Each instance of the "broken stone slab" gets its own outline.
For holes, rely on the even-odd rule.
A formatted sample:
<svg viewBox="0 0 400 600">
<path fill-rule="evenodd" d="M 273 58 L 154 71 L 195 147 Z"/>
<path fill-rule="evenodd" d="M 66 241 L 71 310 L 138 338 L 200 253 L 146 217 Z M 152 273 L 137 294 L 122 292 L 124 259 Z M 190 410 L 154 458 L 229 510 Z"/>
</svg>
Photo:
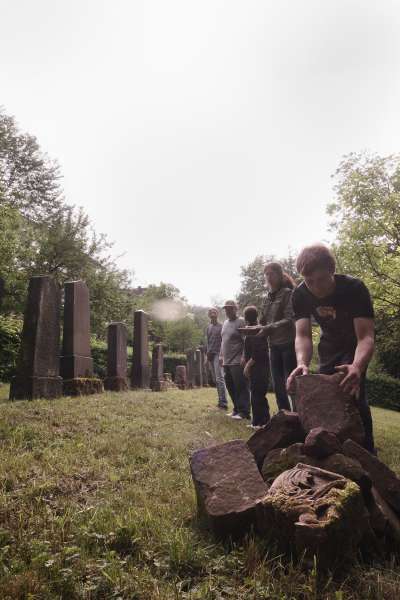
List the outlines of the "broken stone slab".
<svg viewBox="0 0 400 600">
<path fill-rule="evenodd" d="M 316 556 L 320 567 L 329 568 L 342 561 L 352 559 L 368 525 L 367 514 L 359 487 L 353 482 L 335 473 L 304 464 L 298 463 L 295 467 L 282 473 L 274 482 L 266 496 L 257 507 L 258 529 L 268 535 L 272 535 L 284 552 L 295 552 L 298 557 L 304 556 L 312 560 Z"/>
<path fill-rule="evenodd" d="M 352 439 L 362 445 L 364 441 L 365 435 L 362 421 L 354 397 L 344 391 L 339 385 L 343 377 L 342 373 L 331 375 L 306 375 L 296 378 L 296 407 L 300 421 L 304 430 L 307 434 L 313 429 L 319 427 L 333 433 L 343 442 L 347 439 Z"/>
<path fill-rule="evenodd" d="M 247 443 L 248 447 L 254 456 L 260 470 L 266 456 L 272 449 L 287 446 L 297 442 L 304 442 L 305 434 L 297 414 L 286 410 L 281 410 L 271 418 L 268 424 L 254 433 L 249 439 Z"/>
<path fill-rule="evenodd" d="M 375 503 L 382 516 L 385 525 L 383 531 L 384 535 L 388 536 L 400 544 L 400 521 L 398 517 L 391 507 L 384 499 L 376 488 L 372 486 L 371 492 Z M 371 519 L 371 524 L 373 528 L 374 525 L 374 521 L 375 520 Z"/>
<path fill-rule="evenodd" d="M 318 427 L 311 430 L 306 437 L 304 444 L 304 454 L 318 458 L 325 458 L 342 450 L 342 445 L 335 434 L 320 427 Z"/>
<path fill-rule="evenodd" d="M 396 512 L 400 513 L 400 480 L 392 470 L 385 464 L 354 441 L 349 439 L 343 445 L 343 451 L 345 455 L 357 460 L 369 476 L 378 492 L 382 497 Z"/>
<path fill-rule="evenodd" d="M 184 365 L 177 365 L 175 371 L 175 383 L 179 389 L 184 390 L 186 390 L 188 386 L 187 381 L 187 373 L 186 366 Z"/>
<path fill-rule="evenodd" d="M 233 441 L 195 451 L 191 456 L 190 461 L 191 472 L 196 491 L 199 516 L 205 517 L 215 534 L 221 538 L 231 537 L 235 539 L 242 537 L 245 533 L 249 532 L 256 522 L 256 507 L 266 495 L 268 489 L 259 472 L 253 456 L 243 440 L 233 440 Z"/>
</svg>

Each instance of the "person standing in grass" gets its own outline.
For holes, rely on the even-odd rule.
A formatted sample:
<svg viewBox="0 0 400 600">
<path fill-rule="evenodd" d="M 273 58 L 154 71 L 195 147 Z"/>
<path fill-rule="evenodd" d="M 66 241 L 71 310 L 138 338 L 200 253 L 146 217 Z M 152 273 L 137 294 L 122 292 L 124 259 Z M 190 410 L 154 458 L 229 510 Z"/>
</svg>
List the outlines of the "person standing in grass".
<svg viewBox="0 0 400 600">
<path fill-rule="evenodd" d="M 366 372 L 374 351 L 374 310 L 368 289 L 360 279 L 335 273 L 336 268 L 335 259 L 330 249 L 322 244 L 316 244 L 304 248 L 297 257 L 296 268 L 305 280 L 293 292 L 293 305 L 296 322 L 296 350 L 298 366 L 293 371 L 288 379 L 288 389 L 292 389 L 297 376 L 308 374 L 313 352 L 311 318 L 313 317 L 321 329 L 321 336 L 318 348 L 320 366 L 319 372 L 325 374 L 344 373 L 344 377 L 340 384 L 344 390 L 355 396 L 357 404 L 365 429 L 365 446 L 371 453 L 375 453 L 371 412 L 367 401 L 365 388 Z"/>
<path fill-rule="evenodd" d="M 270 262 L 264 268 L 264 274 L 268 293 L 264 304 L 262 317 L 260 321 L 262 328 L 258 335 L 268 338 L 271 375 L 278 408 L 291 411 L 291 407 L 286 386 L 287 378 L 297 365 L 294 341 L 295 341 L 295 328 L 292 304 L 292 295 L 295 284 L 292 278 L 285 272 L 279 262 Z M 292 396 L 292 404 L 295 401 Z"/>
<path fill-rule="evenodd" d="M 249 381 L 252 416 L 252 428 L 257 429 L 267 424 L 270 419 L 269 405 L 267 397 L 268 385 L 268 343 L 265 336 L 260 337 L 256 335 L 246 335 L 244 342 L 244 355 L 245 359 L 244 374 Z M 256 306 L 247 306 L 244 311 L 244 315 L 246 326 L 253 327 L 258 324 L 258 312 Z"/>
<path fill-rule="evenodd" d="M 220 355 L 220 364 L 224 367 L 225 384 L 233 403 L 233 410 L 230 416 L 234 419 L 250 419 L 250 400 L 247 382 L 243 372 L 242 358 L 244 346 L 244 341 L 239 329 L 245 327 L 245 320 L 237 315 L 238 308 L 236 304 L 232 299 L 225 303 L 224 308 L 227 318 L 223 324 L 221 334 L 222 339 Z"/>
<path fill-rule="evenodd" d="M 216 384 L 218 396 L 218 408 L 223 409 L 227 409 L 228 407 L 223 372 L 219 360 L 222 339 L 221 335 L 222 329 L 222 324 L 218 322 L 218 310 L 215 308 L 211 308 L 208 312 L 210 323 L 207 328 L 206 333 L 206 359 L 210 366 L 213 378 Z"/>
</svg>

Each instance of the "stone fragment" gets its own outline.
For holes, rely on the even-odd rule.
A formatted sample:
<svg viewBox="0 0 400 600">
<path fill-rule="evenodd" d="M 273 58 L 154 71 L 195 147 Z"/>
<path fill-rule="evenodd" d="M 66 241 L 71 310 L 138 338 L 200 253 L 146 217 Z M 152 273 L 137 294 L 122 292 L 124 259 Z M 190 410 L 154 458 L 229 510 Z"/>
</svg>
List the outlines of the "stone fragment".
<svg viewBox="0 0 400 600">
<path fill-rule="evenodd" d="M 384 499 L 375 487 L 372 487 L 371 492 L 376 505 L 382 516 L 385 526 L 384 524 L 383 534 L 390 537 L 397 542 L 400 542 L 400 521 L 398 517 L 391 507 Z M 373 518 L 371 524 L 374 529 L 375 522 Z"/>
<path fill-rule="evenodd" d="M 10 399 L 15 399 L 56 398 L 62 395 L 62 380 L 59 374 L 60 309 L 60 291 L 55 281 L 49 276 L 35 276 L 29 280 L 28 296 L 24 319 L 21 343 L 17 365 L 16 375 L 11 382 L 10 393 Z"/>
<path fill-rule="evenodd" d="M 222 538 L 230 537 L 235 538 L 240 538 L 254 526 L 256 518 L 256 507 L 266 495 L 268 488 L 262 479 L 252 455 L 243 441 L 235 440 L 223 444 L 202 449 L 193 453 L 190 460 L 191 471 L 196 491 L 199 515 L 205 517 L 216 535 Z"/>
<path fill-rule="evenodd" d="M 360 490 L 357 485 L 342 476 L 308 465 L 298 463 L 295 467 L 282 473 L 274 482 L 265 498 L 257 507 L 258 521 L 258 528 L 266 534 L 273 536 L 284 551 L 295 552 L 299 558 L 304 555 L 311 560 L 316 556 L 320 568 L 331 568 L 336 564 L 353 558 L 368 523 L 367 515 Z"/>
<path fill-rule="evenodd" d="M 190 350 L 186 353 L 187 359 L 187 380 L 188 388 L 192 389 L 196 387 L 195 361 L 195 352 L 194 350 Z"/>
<path fill-rule="evenodd" d="M 167 372 L 163 374 L 164 379 L 164 383 L 166 387 L 167 391 L 169 389 L 177 389 L 177 386 L 173 380 L 172 377 L 171 373 Z"/>
<path fill-rule="evenodd" d="M 134 389 L 148 389 L 150 382 L 149 352 L 148 337 L 148 314 L 142 310 L 135 310 L 134 315 L 133 346 L 133 357 L 131 375 L 131 387 Z"/>
<path fill-rule="evenodd" d="M 197 349 L 195 352 L 195 382 L 197 387 L 202 387 L 203 385 L 203 355 L 201 350 Z"/>
<path fill-rule="evenodd" d="M 184 390 L 186 390 L 188 386 L 187 383 L 187 377 L 186 366 L 184 365 L 178 365 L 176 366 L 175 375 L 175 383 L 179 389 Z"/>
<path fill-rule="evenodd" d="M 254 433 L 248 440 L 247 445 L 254 456 L 258 466 L 261 470 L 265 458 L 269 451 L 275 448 L 284 447 L 297 442 L 304 442 L 305 436 L 297 413 L 289 412 L 291 411 L 281 410 L 271 418 L 268 424 Z"/>
<path fill-rule="evenodd" d="M 319 427 L 335 434 L 342 443 L 349 438 L 361 444 L 364 444 L 364 429 L 354 397 L 344 392 L 339 384 L 343 378 L 343 374 L 339 373 L 334 375 L 307 375 L 296 378 L 296 408 L 303 428 L 307 434 L 313 429 Z"/>
<path fill-rule="evenodd" d="M 352 440 L 345 440 L 343 447 L 344 454 L 358 461 L 369 476 L 374 486 L 385 501 L 395 510 L 400 513 L 400 480 L 392 470 L 377 458 Z"/>
<path fill-rule="evenodd" d="M 318 461 L 316 465 L 326 470 L 337 473 L 356 483 L 361 489 L 364 494 L 368 493 L 371 488 L 372 483 L 370 478 L 359 462 L 356 460 L 340 453 L 335 453 L 324 459 Z"/>
<path fill-rule="evenodd" d="M 154 345 L 152 353 L 152 366 L 150 386 L 153 391 L 167 391 L 167 383 L 164 378 L 164 361 L 163 348 L 161 343 Z"/>
<path fill-rule="evenodd" d="M 128 389 L 127 374 L 127 329 L 123 323 L 114 322 L 109 324 L 107 331 L 107 376 L 104 382 L 105 389 L 112 391 L 125 391 Z"/>
<path fill-rule="evenodd" d="M 63 395 L 78 396 L 99 393 L 103 392 L 103 384 L 101 380 L 93 376 L 93 360 L 91 356 L 90 341 L 90 319 L 89 292 L 85 282 L 79 280 L 65 283 L 63 345 L 60 364 L 61 374 L 63 378 Z"/>
<path fill-rule="evenodd" d="M 315 458 L 325 458 L 337 452 L 341 452 L 342 446 L 335 434 L 320 427 L 318 427 L 311 430 L 306 437 L 304 445 L 304 453 Z"/>
</svg>

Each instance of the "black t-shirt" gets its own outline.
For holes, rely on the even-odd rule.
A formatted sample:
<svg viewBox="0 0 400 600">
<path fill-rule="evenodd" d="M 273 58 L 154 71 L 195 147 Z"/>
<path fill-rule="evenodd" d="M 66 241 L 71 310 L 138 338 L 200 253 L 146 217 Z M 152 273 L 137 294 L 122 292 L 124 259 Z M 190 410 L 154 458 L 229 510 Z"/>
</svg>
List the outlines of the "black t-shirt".
<svg viewBox="0 0 400 600">
<path fill-rule="evenodd" d="M 266 368 L 268 360 L 268 345 L 267 338 L 263 336 L 262 337 L 254 336 L 246 336 L 244 342 L 244 355 L 246 362 L 251 358 L 255 361 L 256 365 L 263 366 Z"/>
<path fill-rule="evenodd" d="M 335 288 L 332 294 L 324 298 L 317 298 L 311 293 L 303 282 L 294 290 L 292 298 L 294 312 L 296 320 L 313 316 L 316 322 L 320 325 L 322 333 L 319 348 L 321 370 L 325 370 L 324 366 L 340 361 L 345 356 L 352 360 L 357 344 L 357 340 L 353 322 L 354 318 L 374 318 L 374 310 L 368 289 L 362 281 L 356 278 L 345 275 L 335 275 Z"/>
</svg>

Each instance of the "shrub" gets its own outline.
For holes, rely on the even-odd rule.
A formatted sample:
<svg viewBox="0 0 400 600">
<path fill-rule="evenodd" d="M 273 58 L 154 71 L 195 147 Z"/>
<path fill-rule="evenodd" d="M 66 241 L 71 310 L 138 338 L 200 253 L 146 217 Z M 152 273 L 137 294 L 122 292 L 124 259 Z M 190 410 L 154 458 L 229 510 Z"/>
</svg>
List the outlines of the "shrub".
<svg viewBox="0 0 400 600">
<path fill-rule="evenodd" d="M 22 319 L 14 316 L 6 316 L 0 315 L 0 381 L 9 382 L 15 373 L 16 365 L 20 343 L 22 327 L 23 323 Z"/>
<path fill-rule="evenodd" d="M 385 374 L 379 374 L 369 373 L 368 376 L 366 386 L 368 400 L 371 405 L 394 410 L 400 411 L 400 380 L 394 378 Z"/>
<path fill-rule="evenodd" d="M 172 377 L 175 378 L 175 369 L 177 365 L 186 365 L 186 355 L 178 353 L 165 353 L 164 356 L 164 372 L 171 373 Z"/>
</svg>

